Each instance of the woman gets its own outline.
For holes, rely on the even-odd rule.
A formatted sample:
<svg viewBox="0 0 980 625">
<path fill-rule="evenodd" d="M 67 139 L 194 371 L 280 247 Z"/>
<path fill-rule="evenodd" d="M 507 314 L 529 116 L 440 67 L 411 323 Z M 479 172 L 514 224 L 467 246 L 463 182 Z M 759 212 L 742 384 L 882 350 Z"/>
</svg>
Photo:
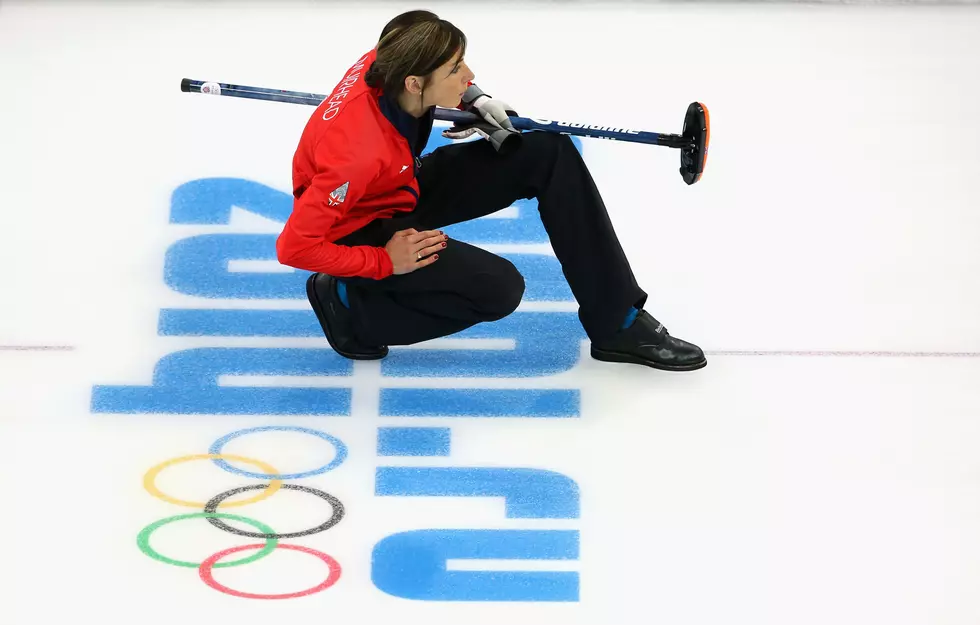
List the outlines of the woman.
<svg viewBox="0 0 980 625">
<path fill-rule="evenodd" d="M 509 261 L 463 242 L 449 239 L 439 228 L 491 214 L 523 198 L 537 197 L 542 221 L 579 308 L 579 318 L 591 342 L 591 356 L 604 361 L 636 363 L 664 370 L 690 371 L 707 365 L 701 348 L 674 337 L 642 308 L 648 295 L 639 288 L 585 163 L 568 136 L 539 132 L 522 134 L 516 151 L 499 149 L 509 133 L 516 133 L 507 120 L 511 107 L 485 94 L 472 81 L 474 76 L 465 63 L 466 37 L 457 27 L 427 11 L 413 11 L 398 16 L 384 28 L 377 46 L 362 57 L 310 118 L 293 159 L 294 208 L 276 244 L 280 263 L 313 273 L 307 283 L 308 297 L 330 344 L 339 354 L 352 359 L 385 358 L 389 345 L 408 345 L 457 333 L 477 323 L 501 319 L 516 310 L 524 291 L 524 278 Z M 490 139 L 446 145 L 419 160 L 432 128 L 435 106 L 476 111 L 484 121 L 471 128 L 451 128 L 446 135 L 456 139 L 477 130 Z"/>
</svg>

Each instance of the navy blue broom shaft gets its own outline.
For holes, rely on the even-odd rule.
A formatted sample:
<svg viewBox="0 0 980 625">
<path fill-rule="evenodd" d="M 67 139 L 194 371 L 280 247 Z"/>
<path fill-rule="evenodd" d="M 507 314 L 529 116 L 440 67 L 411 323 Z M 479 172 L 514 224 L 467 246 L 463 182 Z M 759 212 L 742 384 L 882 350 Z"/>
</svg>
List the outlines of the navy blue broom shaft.
<svg viewBox="0 0 980 625">
<path fill-rule="evenodd" d="M 239 85 L 195 80 L 184 78 L 181 83 L 181 90 L 185 92 L 202 93 L 210 95 L 217 95 L 262 100 L 318 106 L 327 96 L 318 94 Z"/>
<path fill-rule="evenodd" d="M 619 127 L 582 124 L 514 116 L 509 118 L 514 127 L 519 130 L 538 131 L 650 144 L 679 148 L 693 147 L 691 140 L 680 135 L 640 131 Z M 181 91 L 270 101 L 317 106 L 328 96 L 319 94 L 196 80 L 184 78 L 181 83 Z M 478 115 L 469 112 L 438 107 L 435 111 L 435 118 L 444 121 L 465 124 L 483 120 Z"/>
<path fill-rule="evenodd" d="M 672 147 L 693 147 L 691 140 L 678 135 L 639 131 L 621 127 L 593 125 L 511 116 L 510 121 L 515 128 L 524 131 L 540 131 L 596 138 L 651 144 Z M 481 118 L 472 113 L 451 109 L 437 108 L 434 116 L 438 119 L 465 124 Z"/>
</svg>

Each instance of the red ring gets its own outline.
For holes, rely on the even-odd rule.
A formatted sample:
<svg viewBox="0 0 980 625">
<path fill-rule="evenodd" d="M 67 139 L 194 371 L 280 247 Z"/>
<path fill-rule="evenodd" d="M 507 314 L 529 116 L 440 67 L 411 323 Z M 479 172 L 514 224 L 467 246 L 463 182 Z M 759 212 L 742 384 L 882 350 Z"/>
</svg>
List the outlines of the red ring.
<svg viewBox="0 0 980 625">
<path fill-rule="evenodd" d="M 330 567 L 330 574 L 324 582 L 312 588 L 294 593 L 274 595 L 245 593 L 224 586 L 215 581 L 212 573 L 213 565 L 222 558 L 233 553 L 249 549 L 259 549 L 265 546 L 265 543 L 233 547 L 217 553 L 209 557 L 200 564 L 199 574 L 203 582 L 215 590 L 238 597 L 269 600 L 276 599 L 286 599 L 307 596 L 324 590 L 335 584 L 341 576 L 341 568 L 339 563 L 329 555 L 304 546 L 278 543 L 277 548 L 306 552 L 323 560 Z"/>
</svg>

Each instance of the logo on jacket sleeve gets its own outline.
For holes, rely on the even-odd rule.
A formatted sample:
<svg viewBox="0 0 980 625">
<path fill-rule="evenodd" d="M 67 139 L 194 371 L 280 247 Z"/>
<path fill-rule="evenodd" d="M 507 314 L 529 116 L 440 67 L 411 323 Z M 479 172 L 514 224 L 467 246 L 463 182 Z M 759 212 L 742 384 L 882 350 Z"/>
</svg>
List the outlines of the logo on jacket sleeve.
<svg viewBox="0 0 980 625">
<path fill-rule="evenodd" d="M 334 206 L 338 205 L 344 201 L 346 197 L 349 185 L 349 180 L 329 194 L 328 199 L 329 205 Z"/>
</svg>

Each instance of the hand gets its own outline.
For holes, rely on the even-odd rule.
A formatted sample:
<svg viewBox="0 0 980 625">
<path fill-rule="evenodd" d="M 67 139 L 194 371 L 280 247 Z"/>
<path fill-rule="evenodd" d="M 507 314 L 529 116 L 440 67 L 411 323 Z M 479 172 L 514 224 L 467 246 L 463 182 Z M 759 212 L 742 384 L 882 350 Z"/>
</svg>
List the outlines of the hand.
<svg viewBox="0 0 980 625">
<path fill-rule="evenodd" d="M 406 229 L 395 233 L 384 247 L 391 259 L 395 275 L 406 274 L 433 263 L 438 259 L 437 251 L 446 247 L 448 236 L 437 230 L 419 232 L 414 229 Z"/>
<path fill-rule="evenodd" d="M 495 99 L 485 93 L 476 85 L 472 84 L 467 89 L 462 99 L 463 110 L 476 113 L 493 126 L 499 129 L 508 130 L 512 132 L 518 132 L 509 120 L 509 116 L 518 116 L 511 106 L 501 100 Z"/>
<path fill-rule="evenodd" d="M 475 112 L 483 117 L 486 121 L 499 128 L 510 131 L 517 132 L 509 119 L 510 116 L 517 116 L 517 114 L 510 105 L 502 101 L 484 94 L 477 97 L 470 106 Z"/>
<path fill-rule="evenodd" d="M 506 130 L 482 120 L 475 122 L 469 122 L 464 125 L 456 124 L 442 133 L 444 137 L 454 140 L 464 139 L 476 133 L 488 141 L 498 154 L 506 155 L 519 148 L 522 142 L 523 134 L 517 131 Z"/>
</svg>

